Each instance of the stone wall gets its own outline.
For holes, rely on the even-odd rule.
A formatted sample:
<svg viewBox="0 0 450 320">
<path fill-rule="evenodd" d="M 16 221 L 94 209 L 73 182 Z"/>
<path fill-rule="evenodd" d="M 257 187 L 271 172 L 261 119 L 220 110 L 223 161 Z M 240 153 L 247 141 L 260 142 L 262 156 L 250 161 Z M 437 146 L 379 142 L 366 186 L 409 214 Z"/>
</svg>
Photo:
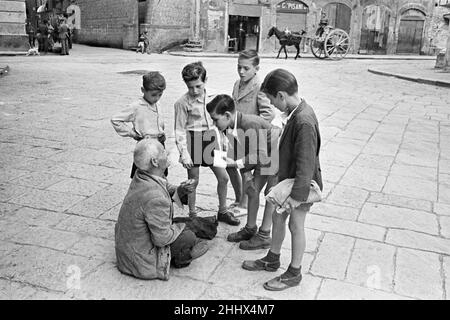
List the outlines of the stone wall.
<svg viewBox="0 0 450 320">
<path fill-rule="evenodd" d="M 15 51 L 22 52 L 29 49 L 28 42 L 28 37 L 25 30 L 26 16 L 26 11 L 25 0 L 11 1 L 13 0 L 2 0 L 0 3 L 0 51 Z"/>
<path fill-rule="evenodd" d="M 141 31 L 148 30 L 150 37 L 150 50 L 157 51 L 173 43 L 176 43 L 188 39 L 191 33 L 191 19 L 193 14 L 192 10 L 193 6 L 191 0 L 172 0 L 168 1 L 152 0 L 147 0 L 147 10 L 145 23 L 140 25 Z"/>
<path fill-rule="evenodd" d="M 81 27 L 78 37 L 78 42 L 86 44 L 122 48 L 127 48 L 137 45 L 138 39 L 138 4 L 137 0 L 79 0 L 75 3 L 81 8 Z"/>
</svg>

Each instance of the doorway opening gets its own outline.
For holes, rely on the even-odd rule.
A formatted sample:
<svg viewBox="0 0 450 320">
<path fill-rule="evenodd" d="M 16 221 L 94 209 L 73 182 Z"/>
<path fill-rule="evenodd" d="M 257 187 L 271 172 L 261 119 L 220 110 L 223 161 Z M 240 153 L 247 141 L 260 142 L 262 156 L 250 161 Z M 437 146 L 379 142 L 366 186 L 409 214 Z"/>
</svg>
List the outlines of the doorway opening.
<svg viewBox="0 0 450 320">
<path fill-rule="evenodd" d="M 425 19 L 425 15 L 420 10 L 410 9 L 403 14 L 401 19 L 398 34 L 397 54 L 420 54 L 423 40 L 423 32 Z"/>
<path fill-rule="evenodd" d="M 240 52 L 240 51 L 253 49 L 257 51 L 259 50 L 260 18 L 258 17 L 243 16 L 237 15 L 230 15 L 229 18 L 228 36 L 229 44 L 229 51 L 234 52 Z"/>
<path fill-rule="evenodd" d="M 386 6 L 370 5 L 365 8 L 363 14 L 363 20 L 361 32 L 359 54 L 387 54 L 387 44 L 388 40 L 391 15 L 390 11 Z"/>
</svg>

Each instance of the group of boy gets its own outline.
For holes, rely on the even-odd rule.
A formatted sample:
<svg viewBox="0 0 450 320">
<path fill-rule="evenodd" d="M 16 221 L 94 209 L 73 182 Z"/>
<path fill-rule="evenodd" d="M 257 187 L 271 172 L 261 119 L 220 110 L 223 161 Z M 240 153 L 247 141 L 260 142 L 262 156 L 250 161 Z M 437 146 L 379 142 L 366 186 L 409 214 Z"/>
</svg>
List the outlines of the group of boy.
<svg viewBox="0 0 450 320">
<path fill-rule="evenodd" d="M 261 90 L 261 83 L 257 75 L 260 60 L 256 51 L 248 50 L 240 53 L 237 68 L 240 79 L 234 84 L 232 96 L 223 95 L 215 96 L 206 91 L 207 73 L 201 62 L 192 63 L 185 66 L 181 72 L 188 91 L 177 100 L 174 105 L 175 117 L 174 122 L 175 142 L 180 155 L 180 162 L 187 171 L 188 180 L 182 184 L 190 189 L 183 194 L 188 197 L 189 217 L 196 217 L 200 210 L 196 206 L 196 191 L 199 181 L 200 166 L 209 167 L 217 178 L 217 191 L 219 203 L 217 220 L 236 227 L 241 221 L 235 217 L 236 208 L 247 208 L 247 221 L 245 226 L 238 231 L 228 235 L 227 240 L 231 242 L 240 242 L 239 247 L 244 250 L 270 249 L 273 206 L 270 202 L 266 202 L 261 227 L 257 227 L 257 218 L 260 201 L 260 192 L 265 188 L 265 196 L 276 183 L 278 169 L 276 158 L 278 153 L 277 146 L 281 131 L 281 126 L 274 125 L 279 115 L 269 99 Z M 151 72 L 143 76 L 142 98 L 125 110 L 112 117 L 111 121 L 118 134 L 124 137 L 130 137 L 138 141 L 149 139 L 161 143 L 163 147 L 166 138 L 164 125 L 158 104 L 166 85 L 164 77 L 158 72 Z M 131 186 L 129 191 L 119 214 L 119 219 L 116 228 L 116 250 L 119 270 L 138 277 L 167 279 L 167 275 L 161 277 L 154 273 L 147 277 L 135 272 L 130 272 L 129 262 L 126 267 L 121 267 L 125 250 L 118 250 L 119 246 L 124 248 L 118 229 L 130 215 L 129 208 L 130 198 L 135 191 Z M 167 232 L 163 246 L 173 246 L 181 232 L 182 226 L 175 234 L 173 226 L 167 225 Z M 145 174 L 146 168 L 137 166 L 136 151 L 131 176 L 135 185 Z M 144 212 L 142 216 L 142 225 L 149 225 L 149 236 L 153 240 L 152 226 L 157 234 L 161 234 L 161 225 L 154 226 Z M 198 241 L 191 241 L 191 260 L 206 252 L 205 247 L 199 249 Z M 227 184 L 230 179 L 235 193 L 235 201 L 231 206 L 227 206 Z M 173 209 L 169 207 L 166 214 L 169 225 L 173 215 Z M 176 195 L 172 187 L 166 190 L 168 195 Z M 158 260 L 150 262 L 157 271 Z M 156 161 L 152 167 L 159 167 Z M 167 166 L 164 175 L 167 177 Z M 131 234 L 129 230 L 123 234 Z M 251 137 L 257 137 L 253 142 Z"/>
</svg>

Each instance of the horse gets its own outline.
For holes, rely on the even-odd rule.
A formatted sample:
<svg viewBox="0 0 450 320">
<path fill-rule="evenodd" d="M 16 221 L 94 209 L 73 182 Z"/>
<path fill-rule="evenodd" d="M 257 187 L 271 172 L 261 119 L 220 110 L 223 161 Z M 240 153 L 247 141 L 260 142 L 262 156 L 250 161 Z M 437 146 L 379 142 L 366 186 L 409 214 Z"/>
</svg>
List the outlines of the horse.
<svg viewBox="0 0 450 320">
<path fill-rule="evenodd" d="M 286 35 L 284 31 L 280 31 L 280 30 L 273 26 L 274 27 L 271 27 L 268 33 L 267 39 L 271 38 L 275 33 L 275 35 L 279 41 L 281 47 L 278 53 L 277 58 L 278 59 L 282 50 L 284 49 L 285 57 L 286 60 L 288 58 L 287 53 L 286 46 L 293 46 L 297 49 L 297 53 L 295 57 L 296 60 L 298 58 L 296 57 L 301 57 L 300 54 L 300 44 L 302 40 L 303 36 L 303 35 L 307 32 L 303 30 L 300 32 L 293 32 L 289 35 Z"/>
</svg>

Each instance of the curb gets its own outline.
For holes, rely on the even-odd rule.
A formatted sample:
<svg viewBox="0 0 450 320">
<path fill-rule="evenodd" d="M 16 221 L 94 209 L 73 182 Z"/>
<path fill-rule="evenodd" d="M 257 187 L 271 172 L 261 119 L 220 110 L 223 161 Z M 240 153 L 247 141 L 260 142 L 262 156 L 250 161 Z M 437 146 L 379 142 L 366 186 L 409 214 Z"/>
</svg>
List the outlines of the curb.
<svg viewBox="0 0 450 320">
<path fill-rule="evenodd" d="M 394 73 L 386 72 L 372 69 L 368 69 L 368 72 L 379 75 L 393 77 L 398 78 L 404 80 L 420 83 L 425 84 L 438 86 L 450 88 L 450 81 L 445 81 L 426 78 L 423 78 Z"/>
<path fill-rule="evenodd" d="M 415 60 L 426 61 L 431 60 L 435 61 L 437 57 L 433 56 L 412 56 L 408 57 L 402 56 L 382 56 L 360 55 L 349 55 L 343 59 L 362 60 L 392 60 L 390 61 L 399 60 L 403 61 L 408 60 Z M 173 56 L 192 57 L 215 58 L 237 58 L 239 54 L 235 53 L 231 53 L 227 54 L 223 53 L 211 53 L 203 52 L 199 53 L 193 52 L 188 52 L 176 51 L 174 52 L 168 52 L 166 53 Z M 306 53 L 301 53 L 301 57 L 297 59 L 316 59 L 312 54 Z M 265 55 L 267 54 L 260 55 L 260 58 L 267 59 L 276 59 L 276 53 L 273 55 Z M 293 59 L 294 53 L 288 59 Z M 281 55 L 279 59 L 285 60 Z M 326 61 L 332 61 L 331 59 Z"/>
<path fill-rule="evenodd" d="M 15 51 L 0 51 L 0 56 L 23 56 L 27 54 L 27 51 L 13 52 Z"/>
</svg>

